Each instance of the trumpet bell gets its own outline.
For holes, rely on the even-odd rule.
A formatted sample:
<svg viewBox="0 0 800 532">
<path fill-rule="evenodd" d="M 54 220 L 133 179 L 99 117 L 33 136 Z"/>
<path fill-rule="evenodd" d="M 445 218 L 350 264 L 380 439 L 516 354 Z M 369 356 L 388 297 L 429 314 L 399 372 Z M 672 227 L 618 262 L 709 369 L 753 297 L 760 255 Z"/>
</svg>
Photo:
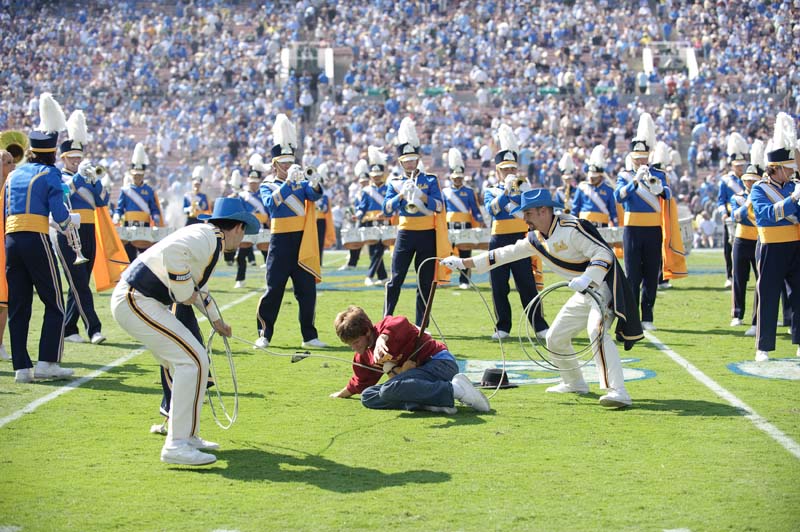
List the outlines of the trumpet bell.
<svg viewBox="0 0 800 532">
<path fill-rule="evenodd" d="M 8 151 L 11 155 L 15 163 L 20 163 L 25 156 L 25 154 L 29 147 L 29 141 L 27 136 L 21 131 L 10 130 L 0 133 L 0 149 Z"/>
</svg>

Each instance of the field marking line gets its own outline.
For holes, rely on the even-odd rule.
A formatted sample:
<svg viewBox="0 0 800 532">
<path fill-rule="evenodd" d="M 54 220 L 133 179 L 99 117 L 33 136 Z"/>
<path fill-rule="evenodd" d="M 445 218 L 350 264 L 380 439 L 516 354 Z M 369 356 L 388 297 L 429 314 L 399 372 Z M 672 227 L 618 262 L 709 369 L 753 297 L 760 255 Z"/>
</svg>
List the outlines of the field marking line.
<svg viewBox="0 0 800 532">
<path fill-rule="evenodd" d="M 112 369 L 125 363 L 146 351 L 146 348 L 139 348 L 96 370 L 85 376 L 70 382 L 50 393 L 33 401 L 19 410 L 7 416 L 0 419 L 0 428 L 20 418 L 24 415 L 32 413 L 41 406 L 51 401 L 64 394 L 77 388 Z M 260 291 L 252 291 L 236 300 L 221 307 L 219 311 L 223 311 L 233 307 L 261 293 Z M 202 317 L 198 319 L 198 323 L 206 322 L 208 318 Z"/>
<path fill-rule="evenodd" d="M 746 412 L 746 416 L 756 427 L 764 432 L 800 460 L 800 444 L 787 435 L 759 414 L 751 407 L 716 382 L 687 360 L 664 344 L 652 333 L 645 331 L 644 335 L 651 343 L 689 373 L 693 377 L 708 388 L 719 397 L 735 407 Z"/>
</svg>

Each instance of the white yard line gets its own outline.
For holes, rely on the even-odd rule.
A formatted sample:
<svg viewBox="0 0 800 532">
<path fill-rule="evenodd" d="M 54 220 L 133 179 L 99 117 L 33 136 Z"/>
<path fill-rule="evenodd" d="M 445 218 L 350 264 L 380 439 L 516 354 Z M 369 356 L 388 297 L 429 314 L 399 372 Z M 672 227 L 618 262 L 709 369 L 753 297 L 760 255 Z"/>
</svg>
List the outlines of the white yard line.
<svg viewBox="0 0 800 532">
<path fill-rule="evenodd" d="M 656 336 L 649 332 L 645 332 L 645 337 L 656 347 L 689 373 L 693 377 L 708 388 L 719 397 L 734 407 L 746 412 L 745 418 L 749 419 L 756 427 L 764 432 L 800 460 L 800 444 L 784 433 L 736 396 L 724 388 L 684 358 L 661 342 Z"/>
<path fill-rule="evenodd" d="M 127 362 L 148 350 L 144 348 L 139 348 L 101 368 L 92 372 L 85 376 L 70 382 L 50 393 L 31 402 L 21 409 L 3 418 L 0 418 L 0 428 L 20 418 L 24 415 L 34 412 L 38 408 L 64 394 L 77 388 L 108 371 Z M 261 293 L 257 291 L 252 291 L 234 301 L 221 307 L 219 311 L 223 311 L 233 307 Z M 200 317 L 197 322 L 207 321 L 205 317 Z"/>
</svg>

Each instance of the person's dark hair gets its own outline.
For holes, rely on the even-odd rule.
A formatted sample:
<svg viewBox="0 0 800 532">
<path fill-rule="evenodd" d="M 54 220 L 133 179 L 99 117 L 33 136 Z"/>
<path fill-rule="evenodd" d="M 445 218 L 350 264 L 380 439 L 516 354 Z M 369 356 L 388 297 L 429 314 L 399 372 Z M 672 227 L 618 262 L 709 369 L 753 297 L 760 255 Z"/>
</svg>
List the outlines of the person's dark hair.
<svg viewBox="0 0 800 532">
<path fill-rule="evenodd" d="M 54 166 L 56 161 L 56 156 L 55 152 L 37 152 L 29 150 L 27 154 L 27 158 L 28 162 L 33 163 L 38 163 L 47 165 Z"/>
<path fill-rule="evenodd" d="M 226 219 L 210 220 L 209 222 L 217 227 L 223 231 L 233 230 L 238 226 L 245 226 L 245 223 L 237 220 Z"/>
<path fill-rule="evenodd" d="M 372 329 L 373 325 L 363 308 L 351 305 L 346 310 L 339 313 L 334 320 L 334 327 L 337 335 L 341 341 L 347 344 L 366 334 Z"/>
</svg>

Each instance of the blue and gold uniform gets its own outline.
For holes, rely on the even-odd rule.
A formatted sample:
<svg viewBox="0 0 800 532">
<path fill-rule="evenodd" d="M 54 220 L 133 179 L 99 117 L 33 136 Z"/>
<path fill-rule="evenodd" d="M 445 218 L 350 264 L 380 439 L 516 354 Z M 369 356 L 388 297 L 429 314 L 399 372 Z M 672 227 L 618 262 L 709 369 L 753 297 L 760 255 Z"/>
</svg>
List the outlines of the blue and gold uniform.
<svg viewBox="0 0 800 532">
<path fill-rule="evenodd" d="M 96 344 L 103 341 L 100 334 L 102 325 L 94 307 L 92 290 L 89 284 L 96 257 L 95 208 L 108 205 L 108 193 L 99 181 L 91 182 L 79 173 L 73 173 L 67 170 L 62 170 L 62 181 L 69 187 L 72 212 L 80 214 L 81 222 L 78 232 L 81 243 L 81 253 L 89 261 L 82 264 L 74 264 L 76 254 L 63 234 L 58 235 L 59 252 L 64 260 L 65 274 L 69 277 L 70 287 L 66 309 L 65 329 L 64 333 L 68 340 L 75 335 L 79 335 L 77 323 L 80 315 L 86 328 L 90 339 L 94 338 Z"/>
<path fill-rule="evenodd" d="M 140 181 L 140 184 L 132 184 L 121 189 L 117 204 L 116 215 L 124 226 L 142 226 L 146 227 L 162 225 L 162 217 L 157 195 L 150 185 Z M 129 258 L 132 262 L 141 250 L 129 242 L 124 245 Z"/>
<path fill-rule="evenodd" d="M 269 229 L 269 216 L 263 203 L 259 192 L 255 192 L 251 189 L 240 191 L 238 196 L 245 204 L 246 210 L 257 218 L 260 224 L 260 230 L 265 230 Z M 253 250 L 255 246 L 249 242 L 243 242 L 238 249 L 236 256 L 237 270 L 236 277 L 237 287 L 244 287 L 244 282 L 246 278 L 246 272 L 248 260 L 255 266 L 255 255 Z M 260 186 L 261 180 L 260 176 L 252 176 L 248 178 L 248 187 L 254 187 L 256 183 Z M 258 244 L 266 266 L 267 256 L 268 244 Z"/>
<path fill-rule="evenodd" d="M 744 318 L 747 287 L 751 269 L 757 281 L 759 276 L 756 259 L 756 254 L 758 239 L 758 232 L 755 222 L 755 216 L 749 196 L 750 188 L 753 182 L 759 179 L 762 172 L 760 168 L 750 165 L 743 175 L 743 190 L 739 193 L 732 195 L 729 206 L 732 220 L 736 223 L 732 247 L 732 326 L 740 325 Z M 752 316 L 752 326 L 746 335 L 755 335 L 755 327 L 757 323 L 757 297 L 755 298 Z"/>
<path fill-rule="evenodd" d="M 314 217 L 311 221 L 316 229 L 316 220 L 313 210 L 313 202 L 321 198 L 322 190 L 319 185 L 316 190 L 308 181 L 288 182 L 276 178 L 263 182 L 260 187 L 261 198 L 268 211 L 271 222 L 271 235 L 267 263 L 267 288 L 259 303 L 257 318 L 257 325 L 260 337 L 266 340 L 267 345 L 271 340 L 288 279 L 292 278 L 294 294 L 299 306 L 299 317 L 302 337 L 305 343 L 319 338 L 314 323 L 316 299 L 316 274 L 311 266 L 303 262 L 301 244 L 313 246 L 318 253 L 318 242 L 315 234 L 309 244 L 303 243 L 304 229 L 307 225 L 307 216 Z"/>
<path fill-rule="evenodd" d="M 378 226 L 389 223 L 383 212 L 383 204 L 388 188 L 385 184 L 379 186 L 374 183 L 370 183 L 360 190 L 355 207 L 355 215 L 360 227 L 369 227 Z M 388 276 L 383 260 L 385 246 L 381 241 L 368 246 L 370 262 L 366 277 L 371 280 L 377 274 L 377 281 L 381 284 L 387 281 Z"/>
<path fill-rule="evenodd" d="M 60 171 L 54 166 L 58 131 L 51 133 L 32 132 L 30 138 L 34 159 L 19 167 L 8 176 L 4 191 L 5 208 L 4 217 L 5 227 L 6 269 L 9 292 L 9 326 L 13 364 L 19 382 L 30 382 L 32 362 L 27 349 L 29 327 L 32 311 L 34 287 L 45 308 L 40 335 L 38 359 L 40 363 L 59 363 L 62 355 L 64 332 L 64 309 L 59 268 L 49 238 L 49 215 L 64 231 L 70 224 L 70 215 L 65 205 Z M 59 376 L 71 376 L 72 370 L 64 370 Z"/>
<path fill-rule="evenodd" d="M 445 201 L 447 229 L 469 229 L 483 224 L 483 217 L 478 205 L 477 193 L 470 187 L 463 185 L 463 168 L 460 175 L 451 174 L 454 186 L 445 188 L 442 192 Z M 468 270 L 461 270 L 459 279 L 460 287 L 469 283 Z M 472 250 L 457 248 L 459 257 L 463 259 L 472 257 Z"/>
<path fill-rule="evenodd" d="M 197 217 L 201 214 L 211 214 L 210 205 L 206 194 L 198 191 L 194 191 L 184 195 L 183 207 L 183 211 L 187 216 L 186 226 L 200 222 Z"/>
<path fill-rule="evenodd" d="M 601 180 L 598 185 L 584 181 L 577 186 L 572 203 L 571 213 L 581 219 L 585 219 L 597 227 L 608 227 L 609 223 L 618 226 L 616 203 L 614 199 L 614 189 L 603 180 Z"/>
<path fill-rule="evenodd" d="M 320 265 L 322 262 L 327 225 L 327 219 L 330 208 L 330 202 L 327 195 L 323 194 L 316 202 L 316 219 L 318 243 L 320 260 Z"/>
<path fill-rule="evenodd" d="M 740 177 L 739 177 L 732 171 L 721 176 L 719 180 L 719 188 L 717 202 L 717 209 L 720 215 L 723 220 L 731 218 L 732 210 L 732 201 L 735 196 L 744 193 L 744 185 Z M 726 267 L 726 279 L 732 279 L 732 247 L 728 224 L 723 224 L 723 251 Z"/>
</svg>

